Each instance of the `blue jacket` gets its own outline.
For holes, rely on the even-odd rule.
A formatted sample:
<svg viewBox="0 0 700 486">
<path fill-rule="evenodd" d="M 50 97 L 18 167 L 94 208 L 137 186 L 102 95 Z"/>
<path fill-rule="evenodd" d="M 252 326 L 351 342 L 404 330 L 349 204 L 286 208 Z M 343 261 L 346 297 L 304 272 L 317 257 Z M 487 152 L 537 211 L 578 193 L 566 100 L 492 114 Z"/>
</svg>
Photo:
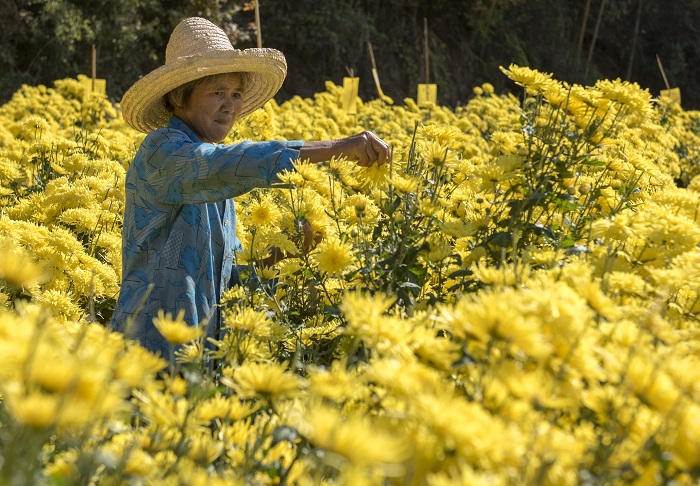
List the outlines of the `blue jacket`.
<svg viewBox="0 0 700 486">
<path fill-rule="evenodd" d="M 169 357 L 169 346 L 151 322 L 160 309 L 175 316 L 183 308 L 185 321 L 191 326 L 207 326 L 206 336 L 214 336 L 219 328 L 219 304 L 222 292 L 230 285 L 234 263 L 234 253 L 242 247 L 236 236 L 236 218 L 233 198 L 258 187 L 267 187 L 279 180 L 276 175 L 285 170 L 292 170 L 292 161 L 298 158 L 301 141 L 242 142 L 234 145 L 202 143 L 190 128 L 179 118 L 171 117 L 168 127 L 155 130 L 146 136 L 126 174 L 125 191 L 126 198 L 122 239 L 122 280 L 120 293 L 111 322 L 111 327 L 138 341 L 149 350 Z"/>
</svg>

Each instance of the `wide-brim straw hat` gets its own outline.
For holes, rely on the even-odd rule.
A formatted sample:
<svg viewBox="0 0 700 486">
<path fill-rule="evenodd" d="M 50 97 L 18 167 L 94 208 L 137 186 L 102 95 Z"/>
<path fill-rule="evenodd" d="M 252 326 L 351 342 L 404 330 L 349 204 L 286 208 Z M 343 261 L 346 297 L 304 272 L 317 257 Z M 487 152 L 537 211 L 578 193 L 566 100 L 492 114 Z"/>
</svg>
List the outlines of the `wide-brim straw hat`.
<svg viewBox="0 0 700 486">
<path fill-rule="evenodd" d="M 165 64 L 138 80 L 124 95 L 121 102 L 122 117 L 130 126 L 144 133 L 166 126 L 171 115 L 164 105 L 164 95 L 183 84 L 210 75 L 235 72 L 246 73 L 245 90 L 242 94 L 243 104 L 240 116 L 244 116 L 261 107 L 275 95 L 280 88 L 286 75 L 287 67 L 284 55 L 275 49 L 265 48 L 235 49 L 224 31 L 204 18 L 192 17 L 181 21 L 172 32 L 166 49 Z"/>
</svg>

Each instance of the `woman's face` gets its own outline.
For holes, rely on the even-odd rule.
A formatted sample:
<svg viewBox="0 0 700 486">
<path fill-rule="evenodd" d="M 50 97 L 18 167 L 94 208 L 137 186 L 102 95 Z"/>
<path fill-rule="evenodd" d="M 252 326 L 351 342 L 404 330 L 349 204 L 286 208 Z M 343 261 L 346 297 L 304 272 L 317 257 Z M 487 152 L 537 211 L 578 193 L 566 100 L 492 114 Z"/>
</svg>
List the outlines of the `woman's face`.
<svg viewBox="0 0 700 486">
<path fill-rule="evenodd" d="M 240 114 L 243 103 L 242 95 L 243 89 L 241 78 L 236 72 L 214 76 L 208 80 L 196 86 L 190 94 L 183 106 L 175 108 L 174 114 L 183 120 L 197 135 L 203 142 L 217 143 L 221 142 L 231 130 L 233 124 Z"/>
</svg>

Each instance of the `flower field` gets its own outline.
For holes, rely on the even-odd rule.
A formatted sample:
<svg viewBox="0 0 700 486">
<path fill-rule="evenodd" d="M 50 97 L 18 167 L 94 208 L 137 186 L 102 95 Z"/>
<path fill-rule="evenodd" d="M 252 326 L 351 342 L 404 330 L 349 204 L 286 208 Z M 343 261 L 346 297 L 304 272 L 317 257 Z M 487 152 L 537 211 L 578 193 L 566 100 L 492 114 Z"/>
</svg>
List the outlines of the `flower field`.
<svg viewBox="0 0 700 486">
<path fill-rule="evenodd" d="M 384 98 L 358 103 L 357 115 L 342 112 L 342 88 L 330 83 L 312 99 L 294 98 L 279 105 L 273 101 L 237 124 L 228 140 L 329 139 L 371 129 L 393 146 L 393 162 L 389 166 L 362 168 L 341 158 L 319 166 L 301 163 L 275 188 L 249 193 L 237 200 L 242 286 L 227 290 L 223 304 L 227 334 L 208 342 L 173 315 L 161 315 L 155 324 L 173 345 L 171 364 L 106 328 L 119 290 L 124 174 L 143 136 L 129 128 L 109 100 L 84 93 L 79 80 L 58 80 L 53 87 L 23 87 L 0 111 L 0 484 L 299 485 L 507 485 L 698 484 L 700 477 L 700 116 L 628 82 L 602 80 L 591 86 L 567 85 L 544 73 L 514 65 L 502 70 L 521 90 L 521 96 L 497 95 L 489 84 L 475 88 L 472 100 L 457 109 Z M 306 255 L 297 248 L 306 222 L 324 238 Z M 296 256 L 267 269 L 260 264 L 275 245 Z"/>
</svg>

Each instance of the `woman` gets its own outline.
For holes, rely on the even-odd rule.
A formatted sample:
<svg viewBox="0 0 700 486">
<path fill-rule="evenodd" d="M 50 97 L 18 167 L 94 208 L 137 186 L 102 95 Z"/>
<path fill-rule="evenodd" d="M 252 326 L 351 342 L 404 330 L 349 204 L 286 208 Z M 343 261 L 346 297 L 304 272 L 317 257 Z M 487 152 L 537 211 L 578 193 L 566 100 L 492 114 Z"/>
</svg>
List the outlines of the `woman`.
<svg viewBox="0 0 700 486">
<path fill-rule="evenodd" d="M 187 18 L 175 28 L 167 46 L 165 64 L 137 81 L 124 95 L 121 106 L 124 119 L 132 127 L 147 134 L 126 175 L 126 201 L 123 232 L 123 266 L 121 290 L 112 320 L 112 327 L 139 341 L 147 349 L 169 357 L 169 346 L 152 323 L 160 310 L 175 316 L 182 311 L 186 322 L 193 326 L 206 326 L 205 335 L 214 336 L 219 328 L 218 306 L 222 292 L 231 284 L 235 252 L 241 248 L 236 236 L 234 197 L 258 187 L 267 187 L 278 181 L 278 173 L 293 169 L 292 162 L 299 159 L 320 162 L 343 155 L 363 166 L 387 163 L 391 154 L 388 145 L 368 131 L 339 140 L 305 142 L 297 141 L 244 142 L 233 145 L 221 144 L 236 120 L 261 107 L 278 91 L 286 75 L 286 61 L 281 53 L 272 49 L 234 50 L 225 32 L 203 18 Z"/>
</svg>

